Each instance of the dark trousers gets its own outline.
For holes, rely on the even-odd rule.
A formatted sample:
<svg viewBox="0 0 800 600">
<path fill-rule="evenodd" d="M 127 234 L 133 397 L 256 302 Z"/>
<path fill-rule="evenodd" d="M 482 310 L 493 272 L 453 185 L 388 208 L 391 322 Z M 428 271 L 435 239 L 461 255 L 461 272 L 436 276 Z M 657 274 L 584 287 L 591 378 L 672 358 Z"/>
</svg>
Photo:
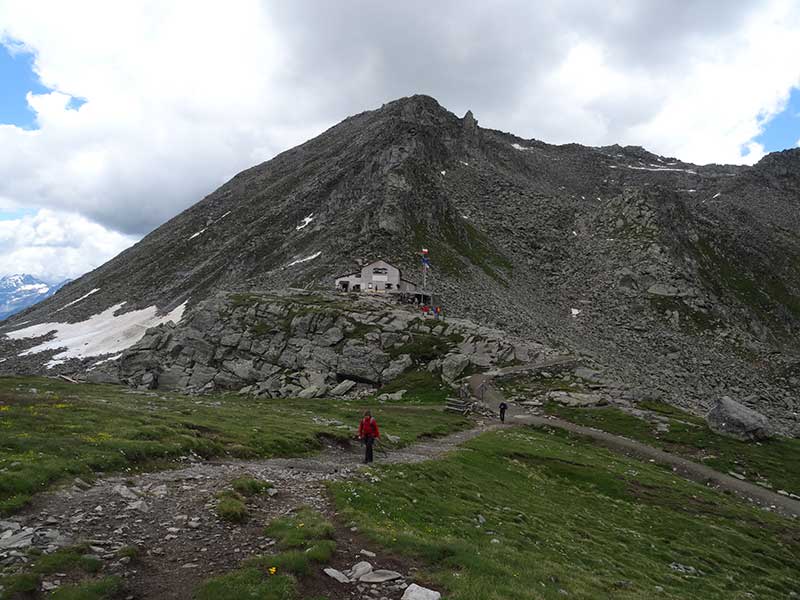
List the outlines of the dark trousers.
<svg viewBox="0 0 800 600">
<path fill-rule="evenodd" d="M 364 462 L 369 463 L 373 462 L 373 452 L 374 438 L 371 436 L 364 436 L 365 448 L 365 458 Z"/>
<path fill-rule="evenodd" d="M 506 410 L 501 408 L 500 411 L 500 419 L 504 424 Z"/>
</svg>

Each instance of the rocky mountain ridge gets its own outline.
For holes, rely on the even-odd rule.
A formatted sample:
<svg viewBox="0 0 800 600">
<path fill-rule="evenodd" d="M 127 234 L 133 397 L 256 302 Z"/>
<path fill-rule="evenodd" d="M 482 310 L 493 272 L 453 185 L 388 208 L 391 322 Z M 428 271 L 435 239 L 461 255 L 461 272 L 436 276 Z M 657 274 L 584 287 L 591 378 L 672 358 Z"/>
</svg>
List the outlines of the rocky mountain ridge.
<svg viewBox="0 0 800 600">
<path fill-rule="evenodd" d="M 480 127 L 471 112 L 459 119 L 427 96 L 412 96 L 347 119 L 312 140 L 245 171 L 105 265 L 66 287 L 55 297 L 8 321 L 4 333 L 22 322 L 80 322 L 124 301 L 119 314 L 156 306 L 164 314 L 186 303 L 187 314 L 220 291 L 238 292 L 289 287 L 331 289 L 334 277 L 365 260 L 382 258 L 400 265 L 413 280 L 421 246 L 431 250 L 431 284 L 450 314 L 501 329 L 604 365 L 610 375 L 645 394 L 698 410 L 705 410 L 725 394 L 797 427 L 800 302 L 800 149 L 771 154 L 754 166 L 694 165 L 634 147 L 555 146 Z M 5 342 L 0 354 L 9 369 L 28 342 Z"/>
</svg>

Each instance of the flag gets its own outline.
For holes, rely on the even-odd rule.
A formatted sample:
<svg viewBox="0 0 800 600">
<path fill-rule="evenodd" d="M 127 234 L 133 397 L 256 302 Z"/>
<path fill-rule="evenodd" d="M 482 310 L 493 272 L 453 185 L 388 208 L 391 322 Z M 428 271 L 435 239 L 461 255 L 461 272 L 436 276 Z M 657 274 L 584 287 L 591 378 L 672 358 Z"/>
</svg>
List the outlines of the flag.
<svg viewBox="0 0 800 600">
<path fill-rule="evenodd" d="M 422 253 L 423 255 L 427 255 L 428 253 L 429 252 L 427 248 L 422 248 Z"/>
</svg>

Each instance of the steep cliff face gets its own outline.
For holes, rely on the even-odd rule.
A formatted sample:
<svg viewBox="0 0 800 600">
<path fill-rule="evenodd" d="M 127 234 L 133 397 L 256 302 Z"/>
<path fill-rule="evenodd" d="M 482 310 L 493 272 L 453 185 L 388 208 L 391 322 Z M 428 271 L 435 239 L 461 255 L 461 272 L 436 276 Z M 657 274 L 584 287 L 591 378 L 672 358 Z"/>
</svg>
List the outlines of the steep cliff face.
<svg viewBox="0 0 800 600">
<path fill-rule="evenodd" d="M 471 113 L 459 119 L 428 96 L 413 96 L 349 118 L 310 141 L 242 173 L 108 263 L 66 287 L 54 297 L 10 320 L 4 332 L 21 322 L 82 321 L 124 302 L 119 312 L 156 308 L 165 313 L 183 306 L 188 311 L 220 290 L 332 287 L 333 277 L 352 268 L 360 260 L 383 258 L 401 266 L 413 280 L 421 247 L 430 248 L 432 285 L 450 311 L 595 358 L 621 379 L 674 402 L 703 407 L 724 393 L 736 396 L 759 395 L 750 404 L 768 406 L 790 417 L 797 409 L 798 330 L 800 319 L 800 149 L 769 155 L 754 167 L 688 164 L 635 147 L 555 146 L 479 127 Z M 28 346 L 18 340 L 2 354 L 13 357 Z"/>
</svg>

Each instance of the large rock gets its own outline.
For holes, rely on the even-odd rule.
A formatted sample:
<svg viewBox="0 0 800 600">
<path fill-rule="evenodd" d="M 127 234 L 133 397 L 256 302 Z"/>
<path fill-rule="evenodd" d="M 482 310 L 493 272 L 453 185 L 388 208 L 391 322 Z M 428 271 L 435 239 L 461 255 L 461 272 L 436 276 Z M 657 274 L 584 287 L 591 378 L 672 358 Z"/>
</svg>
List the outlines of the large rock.
<svg viewBox="0 0 800 600">
<path fill-rule="evenodd" d="M 580 408 L 581 407 L 586 407 L 601 406 L 607 404 L 607 400 L 600 396 L 594 394 L 560 391 L 552 391 L 547 394 L 547 398 L 565 406 Z"/>
<path fill-rule="evenodd" d="M 351 380 L 344 380 L 336 385 L 331 391 L 331 396 L 341 396 L 349 392 L 352 388 L 356 386 L 356 382 Z"/>
<path fill-rule="evenodd" d="M 359 581 L 363 583 L 383 583 L 403 578 L 400 573 L 391 570 L 378 569 L 369 572 L 360 577 Z"/>
<path fill-rule="evenodd" d="M 413 362 L 409 354 L 403 354 L 395 360 L 391 362 L 387 368 L 381 373 L 381 379 L 384 384 L 392 381 L 398 377 L 408 369 L 412 367 Z"/>
<path fill-rule="evenodd" d="M 753 441 L 767 439 L 771 434 L 771 429 L 768 419 L 760 413 L 743 405 L 727 396 L 723 396 L 707 414 L 705 418 L 708 425 L 714 432 L 744 441 Z"/>
<path fill-rule="evenodd" d="M 470 365 L 470 360 L 466 355 L 460 354 L 451 354 L 442 361 L 441 370 L 443 379 L 450 382 L 455 381 L 464 371 Z"/>
<path fill-rule="evenodd" d="M 439 592 L 420 586 L 416 584 L 411 584 L 406 589 L 401 599 L 402 600 L 440 600 L 441 596 Z"/>
</svg>

